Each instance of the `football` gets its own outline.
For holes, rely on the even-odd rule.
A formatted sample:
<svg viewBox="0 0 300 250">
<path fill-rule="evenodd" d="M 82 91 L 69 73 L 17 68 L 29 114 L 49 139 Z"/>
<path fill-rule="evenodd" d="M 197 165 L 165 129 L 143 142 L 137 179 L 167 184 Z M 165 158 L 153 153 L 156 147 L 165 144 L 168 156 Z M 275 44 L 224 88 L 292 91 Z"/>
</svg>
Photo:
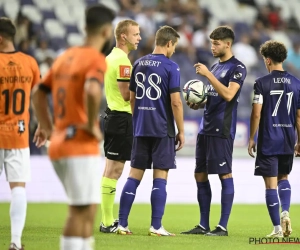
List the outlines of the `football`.
<svg viewBox="0 0 300 250">
<path fill-rule="evenodd" d="M 183 91 L 183 95 L 184 99 L 190 103 L 198 104 L 201 103 L 206 100 L 207 92 L 206 88 L 203 82 L 199 80 L 195 79 L 196 80 L 191 80 L 187 82 L 184 86 Z"/>
</svg>

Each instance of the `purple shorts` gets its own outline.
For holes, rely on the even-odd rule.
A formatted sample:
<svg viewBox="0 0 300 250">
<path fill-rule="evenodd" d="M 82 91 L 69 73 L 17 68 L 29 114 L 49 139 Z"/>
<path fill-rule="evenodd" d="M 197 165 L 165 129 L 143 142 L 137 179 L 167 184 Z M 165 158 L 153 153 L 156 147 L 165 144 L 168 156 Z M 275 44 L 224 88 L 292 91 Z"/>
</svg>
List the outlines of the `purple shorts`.
<svg viewBox="0 0 300 250">
<path fill-rule="evenodd" d="M 196 164 L 195 173 L 205 172 L 209 174 L 225 174 L 232 173 L 232 163 L 233 143 L 233 139 L 229 138 L 224 138 L 199 134 L 198 134 L 197 138 L 196 149 Z"/>
<path fill-rule="evenodd" d="M 290 174 L 291 170 L 292 170 L 293 160 L 294 155 L 264 155 L 258 151 L 255 163 L 255 168 L 254 175 L 269 177 L 276 177 L 280 174 Z"/>
<path fill-rule="evenodd" d="M 153 162 L 153 169 L 176 169 L 176 162 L 175 158 L 176 154 L 175 151 L 175 138 L 167 137 L 162 138 L 152 137 L 134 137 L 132 150 L 131 157 L 131 167 L 139 169 L 150 169 Z"/>
</svg>

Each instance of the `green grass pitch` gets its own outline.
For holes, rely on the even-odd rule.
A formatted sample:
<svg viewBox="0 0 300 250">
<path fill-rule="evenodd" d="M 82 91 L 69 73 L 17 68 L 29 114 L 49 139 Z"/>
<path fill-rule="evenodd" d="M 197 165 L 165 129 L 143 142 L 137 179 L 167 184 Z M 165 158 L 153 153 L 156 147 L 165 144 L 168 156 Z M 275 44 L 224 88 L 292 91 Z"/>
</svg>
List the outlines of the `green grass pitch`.
<svg viewBox="0 0 300 250">
<path fill-rule="evenodd" d="M 198 205 L 183 205 L 167 204 L 163 224 L 167 230 L 176 234 L 176 237 L 153 237 L 147 236 L 150 223 L 150 205 L 134 204 L 131 213 L 129 220 L 129 225 L 134 234 L 125 236 L 112 234 L 99 234 L 98 227 L 100 220 L 100 208 L 97 218 L 95 229 L 96 249 L 99 250 L 105 249 L 110 250 L 138 250 L 142 249 L 153 250 L 184 250 L 195 249 L 199 250 L 254 249 L 300 249 L 300 245 L 292 244 L 284 245 L 259 245 L 249 244 L 249 237 L 264 237 L 272 231 L 272 225 L 265 205 L 234 205 L 232 211 L 228 227 L 229 233 L 229 237 L 208 237 L 200 235 L 180 235 L 180 231 L 189 229 L 196 225 L 199 221 Z M 68 207 L 64 204 L 29 204 L 27 211 L 27 218 L 22 240 L 26 250 L 59 250 L 59 239 L 66 216 Z M 10 230 L 9 207 L 9 203 L 2 203 L 0 206 L 0 250 L 7 250 L 10 240 Z M 291 237 L 300 238 L 300 205 L 292 205 L 290 212 L 292 223 L 293 233 Z M 211 210 L 211 219 L 210 224 L 212 228 L 218 223 L 220 214 L 220 205 L 212 205 Z M 115 211 L 117 215 L 118 207 L 116 204 Z"/>
</svg>

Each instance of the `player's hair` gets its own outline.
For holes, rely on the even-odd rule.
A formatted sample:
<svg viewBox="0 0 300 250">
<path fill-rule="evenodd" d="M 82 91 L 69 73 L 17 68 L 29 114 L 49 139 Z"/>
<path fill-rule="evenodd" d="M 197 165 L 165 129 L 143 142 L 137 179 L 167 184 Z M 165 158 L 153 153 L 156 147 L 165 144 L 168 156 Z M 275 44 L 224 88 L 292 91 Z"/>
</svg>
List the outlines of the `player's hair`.
<svg viewBox="0 0 300 250">
<path fill-rule="evenodd" d="M 115 39 L 118 40 L 121 38 L 121 34 L 127 34 L 128 30 L 128 27 L 131 26 L 139 26 L 139 25 L 136 21 L 129 19 L 125 19 L 127 20 L 123 20 L 117 23 L 117 24 L 114 31 Z"/>
<path fill-rule="evenodd" d="M 13 41 L 16 33 L 16 29 L 13 23 L 9 18 L 5 17 L 0 17 L 0 35 L 12 41 Z"/>
<path fill-rule="evenodd" d="M 97 4 L 91 6 L 86 9 L 85 14 L 85 19 L 86 29 L 87 33 L 91 33 L 95 32 L 100 28 L 105 25 L 112 22 L 115 17 L 115 13 L 112 10 L 105 6 L 101 4 Z"/>
<path fill-rule="evenodd" d="M 235 36 L 234 32 L 231 27 L 227 26 L 219 26 L 219 27 L 213 30 L 209 37 L 214 40 L 222 40 L 231 39 L 233 43 Z"/>
<path fill-rule="evenodd" d="M 169 41 L 173 42 L 172 43 L 172 45 L 174 45 L 180 37 L 180 36 L 175 29 L 169 26 L 166 25 L 159 28 L 156 33 L 155 40 L 155 45 L 158 46 L 166 46 Z"/>
<path fill-rule="evenodd" d="M 261 45 L 260 50 L 260 54 L 265 58 L 269 58 L 275 63 L 282 63 L 287 57 L 287 50 L 284 44 L 280 42 L 270 40 Z"/>
</svg>

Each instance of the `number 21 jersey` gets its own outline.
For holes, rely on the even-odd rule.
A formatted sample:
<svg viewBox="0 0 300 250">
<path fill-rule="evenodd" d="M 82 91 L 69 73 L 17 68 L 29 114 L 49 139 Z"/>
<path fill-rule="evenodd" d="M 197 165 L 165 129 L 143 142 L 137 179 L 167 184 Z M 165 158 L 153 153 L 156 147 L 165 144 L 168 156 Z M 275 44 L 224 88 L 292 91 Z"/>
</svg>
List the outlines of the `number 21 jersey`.
<svg viewBox="0 0 300 250">
<path fill-rule="evenodd" d="M 178 65 L 162 54 L 149 54 L 137 60 L 134 64 L 130 81 L 130 91 L 135 92 L 135 104 L 133 118 L 133 132 L 135 137 L 157 137 L 162 138 L 167 136 L 171 137 L 175 136 L 174 118 L 171 106 L 171 101 L 170 94 L 177 92 L 180 92 L 180 73 Z"/>
<path fill-rule="evenodd" d="M 265 155 L 293 154 L 295 142 L 295 126 L 297 109 L 300 109 L 300 81 L 292 75 L 285 71 L 279 71 L 275 70 L 263 77 L 257 79 L 254 85 L 254 94 L 253 103 L 262 104 L 262 109 L 259 127 L 258 142 L 258 152 L 261 152 Z"/>
</svg>

